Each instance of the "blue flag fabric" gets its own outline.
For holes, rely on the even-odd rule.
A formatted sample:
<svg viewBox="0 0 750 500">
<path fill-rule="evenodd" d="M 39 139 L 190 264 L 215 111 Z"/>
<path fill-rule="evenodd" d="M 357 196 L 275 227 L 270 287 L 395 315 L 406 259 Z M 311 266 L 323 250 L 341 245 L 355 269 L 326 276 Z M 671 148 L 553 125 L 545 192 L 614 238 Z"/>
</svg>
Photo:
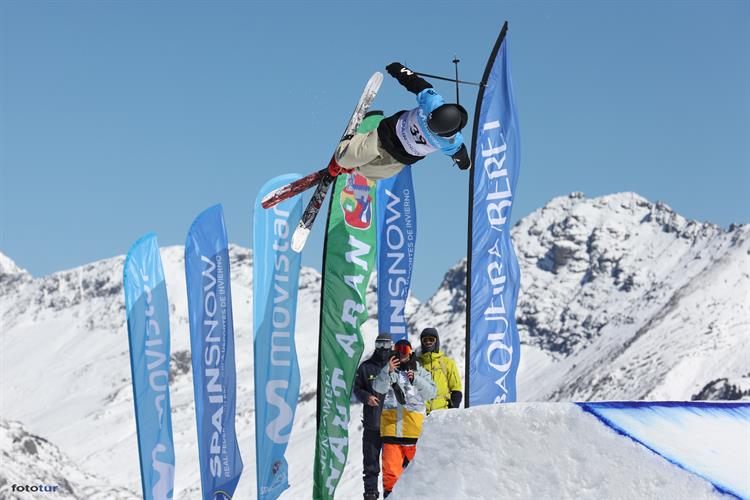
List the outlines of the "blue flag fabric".
<svg viewBox="0 0 750 500">
<path fill-rule="evenodd" d="M 185 259 L 193 374 L 202 494 L 203 500 L 224 500 L 232 497 L 242 472 L 243 466 L 235 433 L 236 377 L 230 279 L 230 265 L 226 232 L 221 205 L 216 205 L 201 213 L 193 223 L 188 234 L 185 249 Z"/>
<path fill-rule="evenodd" d="M 262 208 L 261 201 L 266 194 L 301 177 L 296 174 L 286 174 L 268 181 L 261 189 L 255 201 L 253 233 L 253 312 L 256 444 L 257 498 L 265 500 L 274 500 L 289 487 L 287 462 L 284 456 L 291 433 L 299 394 L 300 376 L 295 344 L 296 309 L 301 255 L 290 248 L 291 236 L 302 215 L 302 199 L 300 195 L 290 198 L 267 210 Z"/>
<path fill-rule="evenodd" d="M 410 287 L 417 231 L 416 208 L 412 178 L 411 166 L 407 166 L 396 176 L 378 181 L 376 198 L 378 205 L 376 212 L 377 216 L 378 258 L 378 332 L 383 333 L 390 333 L 394 342 L 408 337 L 405 308 Z"/>
<path fill-rule="evenodd" d="M 510 217 L 520 168 L 520 138 L 508 56 L 507 23 L 494 49 L 483 78 L 486 85 L 480 92 L 474 129 L 471 211 L 471 230 L 469 260 L 469 299 L 467 389 L 467 406 L 516 401 L 515 377 L 519 361 L 520 347 L 515 318 L 515 310 L 520 281 L 520 274 L 510 235 Z"/>
<path fill-rule="evenodd" d="M 145 500 L 173 499 L 175 461 L 171 417 L 171 407 L 168 387 L 170 359 L 170 337 L 168 299 L 156 235 L 151 232 L 138 240 L 129 251 L 124 264 L 124 288 L 130 351 L 130 356 L 143 495 Z"/>
</svg>

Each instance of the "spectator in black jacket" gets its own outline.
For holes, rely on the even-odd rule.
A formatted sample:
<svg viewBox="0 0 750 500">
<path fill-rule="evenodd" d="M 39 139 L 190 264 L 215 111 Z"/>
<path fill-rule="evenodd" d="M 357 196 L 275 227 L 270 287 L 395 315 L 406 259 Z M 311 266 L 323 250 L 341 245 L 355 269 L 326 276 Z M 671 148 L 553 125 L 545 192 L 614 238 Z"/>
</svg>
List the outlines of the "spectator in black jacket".
<svg viewBox="0 0 750 500">
<path fill-rule="evenodd" d="M 380 456 L 382 445 L 380 434 L 380 420 L 384 397 L 385 396 L 374 391 L 371 384 L 381 370 L 387 364 L 393 345 L 391 337 L 388 333 L 380 333 L 375 342 L 375 350 L 372 356 L 361 364 L 358 369 L 355 377 L 354 390 L 356 397 L 364 404 L 363 415 L 363 466 L 364 500 L 375 500 L 379 499 L 378 482 L 380 470 Z"/>
</svg>

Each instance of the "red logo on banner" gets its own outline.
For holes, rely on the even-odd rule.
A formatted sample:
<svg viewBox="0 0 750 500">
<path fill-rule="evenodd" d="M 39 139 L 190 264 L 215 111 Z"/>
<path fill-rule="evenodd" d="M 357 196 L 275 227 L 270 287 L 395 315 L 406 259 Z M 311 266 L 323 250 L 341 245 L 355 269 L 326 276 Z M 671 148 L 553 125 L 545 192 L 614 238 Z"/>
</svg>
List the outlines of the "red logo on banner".
<svg viewBox="0 0 750 500">
<path fill-rule="evenodd" d="M 340 195 L 340 203 L 344 213 L 345 223 L 352 228 L 361 229 L 369 229 L 372 217 L 372 197 L 370 193 L 371 182 L 365 177 L 359 174 L 347 174 L 347 180 L 346 185 Z"/>
</svg>

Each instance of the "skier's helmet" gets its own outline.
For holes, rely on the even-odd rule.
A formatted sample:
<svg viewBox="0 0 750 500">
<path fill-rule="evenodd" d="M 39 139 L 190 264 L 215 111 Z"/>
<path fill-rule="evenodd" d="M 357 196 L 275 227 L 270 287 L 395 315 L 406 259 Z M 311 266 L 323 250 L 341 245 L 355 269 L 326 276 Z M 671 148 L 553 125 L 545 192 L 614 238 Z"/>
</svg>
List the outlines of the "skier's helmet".
<svg viewBox="0 0 750 500">
<path fill-rule="evenodd" d="M 443 104 L 432 111 L 427 118 L 427 123 L 431 131 L 438 135 L 445 137 L 451 137 L 462 129 L 468 123 L 468 113 L 460 104 Z"/>
</svg>

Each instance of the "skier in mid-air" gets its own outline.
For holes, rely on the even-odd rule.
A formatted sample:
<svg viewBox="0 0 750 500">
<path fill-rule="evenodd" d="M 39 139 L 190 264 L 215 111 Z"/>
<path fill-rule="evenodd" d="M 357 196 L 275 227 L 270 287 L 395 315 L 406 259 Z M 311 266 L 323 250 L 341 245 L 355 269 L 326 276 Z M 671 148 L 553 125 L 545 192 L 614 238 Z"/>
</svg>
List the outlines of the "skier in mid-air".
<svg viewBox="0 0 750 500">
<path fill-rule="evenodd" d="M 422 159 L 428 154 L 439 150 L 451 157 L 461 170 L 470 168 L 470 159 L 460 131 L 467 124 L 468 114 L 462 106 L 445 102 L 444 98 L 433 89 L 432 85 L 398 62 L 387 65 L 386 70 L 408 90 L 417 95 L 418 107 L 410 110 L 402 110 L 382 120 L 377 128 L 365 134 L 346 136 L 339 145 L 327 171 L 334 176 L 354 170 L 373 181 L 394 176 L 405 167 Z"/>
</svg>

